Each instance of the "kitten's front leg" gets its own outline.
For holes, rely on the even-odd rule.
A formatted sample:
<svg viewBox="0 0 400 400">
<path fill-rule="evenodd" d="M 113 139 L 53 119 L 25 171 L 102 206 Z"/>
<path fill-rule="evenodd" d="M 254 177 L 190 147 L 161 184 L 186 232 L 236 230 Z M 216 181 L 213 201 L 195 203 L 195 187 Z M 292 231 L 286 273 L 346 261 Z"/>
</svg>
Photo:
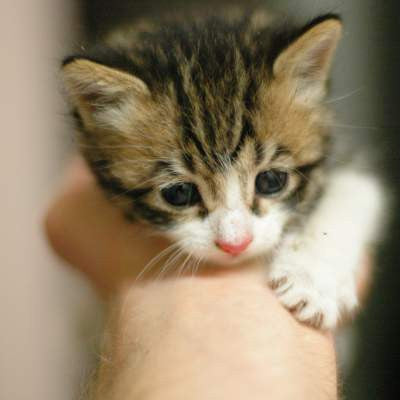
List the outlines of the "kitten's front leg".
<svg viewBox="0 0 400 400">
<path fill-rule="evenodd" d="M 376 233 L 383 196 L 379 185 L 372 177 L 346 170 L 342 170 L 334 174 L 323 197 L 301 232 L 290 234 L 284 241 L 269 269 L 269 283 L 284 306 L 290 310 L 298 320 L 323 329 L 331 329 L 335 327 L 342 314 L 353 311 L 357 305 L 355 281 L 357 269 L 366 246 L 373 240 Z"/>
</svg>

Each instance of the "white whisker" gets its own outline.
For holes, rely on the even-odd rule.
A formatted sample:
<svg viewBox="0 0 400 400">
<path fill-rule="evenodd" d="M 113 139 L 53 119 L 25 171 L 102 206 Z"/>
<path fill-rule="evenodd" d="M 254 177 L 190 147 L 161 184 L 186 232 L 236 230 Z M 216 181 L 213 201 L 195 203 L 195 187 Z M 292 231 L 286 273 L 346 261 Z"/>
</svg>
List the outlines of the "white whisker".
<svg viewBox="0 0 400 400">
<path fill-rule="evenodd" d="M 197 275 L 199 269 L 202 262 L 203 262 L 204 258 L 205 257 L 199 257 L 195 262 L 192 269 L 192 276 L 193 278 L 196 274 Z"/>
<path fill-rule="evenodd" d="M 347 124 L 333 123 L 335 124 L 331 124 L 327 125 L 330 127 L 337 128 L 351 129 L 370 130 L 379 130 L 380 128 L 376 126 L 362 126 Z"/>
<path fill-rule="evenodd" d="M 175 252 L 170 255 L 166 262 L 163 266 L 156 278 L 156 280 L 163 278 L 168 271 L 171 266 L 174 266 L 174 263 L 181 257 L 184 252 L 184 250 L 180 248 L 178 248 Z"/>
<path fill-rule="evenodd" d="M 178 271 L 177 277 L 178 275 L 178 277 L 184 274 L 186 265 L 190 261 L 192 257 L 192 253 L 189 253 L 183 262 Z"/>
<path fill-rule="evenodd" d="M 336 98 L 331 99 L 325 102 L 325 104 L 331 104 L 336 103 L 340 101 L 344 100 L 358 93 L 364 89 L 364 86 L 362 86 L 346 94 Z"/>
<path fill-rule="evenodd" d="M 179 247 L 181 243 L 177 242 L 172 244 L 158 254 L 149 261 L 139 274 L 136 279 L 136 281 L 140 280 L 144 275 L 146 272 L 150 271 L 152 267 L 154 267 L 157 263 L 159 261 L 169 253 L 173 251 L 178 247 Z"/>
</svg>

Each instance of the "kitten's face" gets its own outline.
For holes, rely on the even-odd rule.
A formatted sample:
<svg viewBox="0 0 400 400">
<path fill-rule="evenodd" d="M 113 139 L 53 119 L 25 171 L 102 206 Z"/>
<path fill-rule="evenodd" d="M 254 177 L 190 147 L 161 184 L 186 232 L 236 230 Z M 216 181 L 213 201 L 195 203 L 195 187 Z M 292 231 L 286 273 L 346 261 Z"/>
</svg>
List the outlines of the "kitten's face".
<svg viewBox="0 0 400 400">
<path fill-rule="evenodd" d="M 130 215 L 153 225 L 175 240 L 188 253 L 222 263 L 240 261 L 266 253 L 277 245 L 286 226 L 310 206 L 320 188 L 320 167 L 326 151 L 326 113 L 320 104 L 331 54 L 338 38 L 340 26 L 337 21 L 328 20 L 311 28 L 278 56 L 271 71 L 263 66 L 246 69 L 239 50 L 234 48 L 231 54 L 232 69 L 210 70 L 211 59 L 205 67 L 184 57 L 174 63 L 177 71 L 155 90 L 135 76 L 83 59 L 70 61 L 64 68 L 66 81 L 83 125 L 82 148 L 101 184 L 112 193 L 111 197 Z"/>
<path fill-rule="evenodd" d="M 167 235 L 179 241 L 185 250 L 198 256 L 206 256 L 216 261 L 240 260 L 267 252 L 277 243 L 287 222 L 296 215 L 300 207 L 312 202 L 318 183 L 310 180 L 306 166 L 316 166 L 324 154 L 324 136 L 321 131 L 321 111 L 292 103 L 289 98 L 281 98 L 282 104 L 274 104 L 278 98 L 270 92 L 271 97 L 266 96 L 260 108 L 266 112 L 256 112 L 250 117 L 245 128 L 241 122 L 242 115 L 238 116 L 237 128 L 231 131 L 231 141 L 221 141 L 212 146 L 208 137 L 199 129 L 195 131 L 199 141 L 187 138 L 180 121 L 178 108 L 169 97 L 150 106 L 154 114 L 144 114 L 142 120 L 138 120 L 137 113 L 129 111 L 129 106 L 113 119 L 116 125 L 111 135 L 102 132 L 96 140 L 100 148 L 107 149 L 107 172 L 116 179 L 125 190 L 142 190 L 138 195 L 116 198 L 127 211 L 163 229 Z M 222 131 L 223 136 L 228 136 L 227 131 Z M 136 132 L 141 132 L 139 142 Z M 292 118 L 286 118 L 282 110 Z"/>
</svg>

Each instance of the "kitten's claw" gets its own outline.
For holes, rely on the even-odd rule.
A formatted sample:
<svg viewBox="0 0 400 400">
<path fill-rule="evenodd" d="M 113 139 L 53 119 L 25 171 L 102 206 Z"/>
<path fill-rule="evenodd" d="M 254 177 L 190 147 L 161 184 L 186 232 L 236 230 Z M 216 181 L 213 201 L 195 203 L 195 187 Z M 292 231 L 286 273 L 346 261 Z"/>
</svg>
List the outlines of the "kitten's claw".
<svg viewBox="0 0 400 400">
<path fill-rule="evenodd" d="M 287 277 L 283 277 L 281 278 L 275 279 L 270 281 L 270 286 L 273 290 L 277 291 L 278 290 L 283 286 L 286 285 L 287 281 Z"/>
<path fill-rule="evenodd" d="M 341 316 L 341 310 L 351 310 L 356 307 L 357 301 L 354 293 L 350 289 L 345 293 L 340 291 L 334 284 L 327 285 L 322 285 L 306 272 L 275 271 L 276 272 L 271 274 L 269 282 L 271 287 L 281 302 L 294 316 L 299 321 L 318 329 L 326 330 L 335 328 Z"/>
</svg>

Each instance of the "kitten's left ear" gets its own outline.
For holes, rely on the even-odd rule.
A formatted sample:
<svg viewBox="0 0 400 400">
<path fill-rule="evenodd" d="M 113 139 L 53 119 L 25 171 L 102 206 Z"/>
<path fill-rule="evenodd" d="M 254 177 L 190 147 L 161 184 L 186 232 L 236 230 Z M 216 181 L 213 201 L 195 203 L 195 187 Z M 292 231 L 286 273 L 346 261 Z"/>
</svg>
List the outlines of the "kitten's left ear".
<svg viewBox="0 0 400 400">
<path fill-rule="evenodd" d="M 285 81 L 289 84 L 298 100 L 310 104 L 316 103 L 324 97 L 326 90 L 326 85 L 334 53 L 341 35 L 342 29 L 342 24 L 338 16 L 332 15 L 328 15 L 316 19 L 306 26 L 303 33 L 278 56 L 273 66 L 273 72 L 275 77 L 279 80 Z"/>
</svg>

